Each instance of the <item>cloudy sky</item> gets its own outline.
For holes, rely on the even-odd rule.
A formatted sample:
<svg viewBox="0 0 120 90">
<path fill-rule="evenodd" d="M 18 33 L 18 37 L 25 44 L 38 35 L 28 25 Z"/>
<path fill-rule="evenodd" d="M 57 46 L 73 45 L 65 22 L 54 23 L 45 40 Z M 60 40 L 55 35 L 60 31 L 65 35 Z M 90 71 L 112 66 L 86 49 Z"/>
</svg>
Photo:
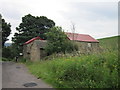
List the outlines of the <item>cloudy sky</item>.
<svg viewBox="0 0 120 90">
<path fill-rule="evenodd" d="M 0 13 L 1 13 L 3 18 L 12 25 L 11 29 L 12 29 L 11 35 L 9 37 L 10 40 L 7 42 L 11 42 L 11 36 L 12 38 L 15 32 L 16 32 L 15 28 L 18 27 L 21 22 L 22 17 L 28 14 L 32 14 L 34 16 L 45 16 L 53 20 L 56 24 L 56 26 L 61 26 L 64 30 L 66 32 L 71 32 L 71 28 L 73 23 L 75 26 L 75 32 L 78 33 L 84 34 L 88 34 L 97 39 L 100 38 L 108 37 L 118 35 L 118 0 L 0 0 Z"/>
</svg>

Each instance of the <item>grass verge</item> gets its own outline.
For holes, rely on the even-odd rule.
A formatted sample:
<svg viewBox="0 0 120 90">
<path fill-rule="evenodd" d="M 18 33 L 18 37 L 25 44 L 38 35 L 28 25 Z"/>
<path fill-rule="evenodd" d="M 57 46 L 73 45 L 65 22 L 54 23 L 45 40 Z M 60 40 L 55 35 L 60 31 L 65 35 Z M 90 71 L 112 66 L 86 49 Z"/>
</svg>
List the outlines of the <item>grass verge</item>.
<svg viewBox="0 0 120 90">
<path fill-rule="evenodd" d="M 103 52 L 105 53 L 95 55 L 95 54 L 93 55 L 77 57 L 70 57 L 64 58 L 66 57 L 60 58 L 53 58 L 55 59 L 48 61 L 50 60 L 45 61 L 30 63 L 32 62 L 26 63 L 31 73 L 35 75 L 36 77 L 41 78 L 47 82 L 51 84 L 56 88 L 117 88 L 118 86 L 118 70 L 117 72 L 118 64 L 118 57 L 117 52 Z"/>
</svg>

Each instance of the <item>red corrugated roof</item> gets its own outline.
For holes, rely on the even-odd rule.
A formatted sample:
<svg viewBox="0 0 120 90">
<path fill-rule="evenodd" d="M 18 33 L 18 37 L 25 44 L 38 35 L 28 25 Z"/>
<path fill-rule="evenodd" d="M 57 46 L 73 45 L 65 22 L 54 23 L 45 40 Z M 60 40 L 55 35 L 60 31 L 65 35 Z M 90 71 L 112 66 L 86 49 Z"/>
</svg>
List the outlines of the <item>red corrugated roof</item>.
<svg viewBox="0 0 120 90">
<path fill-rule="evenodd" d="M 33 38 L 24 43 L 24 45 L 28 44 L 34 41 L 35 40 L 39 40 L 37 39 L 43 40 L 43 39 L 39 37 L 34 37 L 36 38 Z"/>
<path fill-rule="evenodd" d="M 84 34 L 80 34 L 74 33 L 75 34 L 71 33 L 66 33 L 69 39 L 72 40 L 85 42 L 100 42 L 89 35 Z"/>
<path fill-rule="evenodd" d="M 68 39 L 77 41 L 88 42 L 100 42 L 89 35 L 84 34 L 80 34 L 74 33 L 75 34 L 71 33 L 66 32 L 66 33 L 68 37 Z M 36 38 L 33 38 L 24 43 L 24 45 L 28 44 L 34 41 L 35 40 L 39 40 L 37 39 L 43 40 L 43 39 L 39 37 L 34 37 Z M 73 39 L 73 37 L 74 37 L 74 38 Z"/>
</svg>

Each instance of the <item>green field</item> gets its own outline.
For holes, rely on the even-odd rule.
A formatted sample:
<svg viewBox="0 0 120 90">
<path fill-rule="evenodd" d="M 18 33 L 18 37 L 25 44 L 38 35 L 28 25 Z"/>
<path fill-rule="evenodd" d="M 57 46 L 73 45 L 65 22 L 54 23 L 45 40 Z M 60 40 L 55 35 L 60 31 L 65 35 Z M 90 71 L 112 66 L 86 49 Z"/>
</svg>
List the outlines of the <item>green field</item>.
<svg viewBox="0 0 120 90">
<path fill-rule="evenodd" d="M 44 80 L 46 82 L 52 85 L 53 87 L 58 88 L 118 88 L 118 71 L 117 71 L 119 67 L 118 66 L 118 36 L 114 36 L 116 37 L 105 38 L 103 39 L 99 39 L 101 48 L 103 49 L 103 53 L 98 54 L 94 54 L 85 56 L 78 57 L 78 56 L 73 57 L 69 56 L 69 57 L 54 58 L 51 60 L 42 61 L 36 62 L 26 62 L 26 64 L 28 67 L 30 72 L 38 78 L 40 78 Z"/>
<path fill-rule="evenodd" d="M 120 39 L 120 36 L 115 36 L 113 37 L 105 38 L 101 39 L 97 39 L 100 41 L 100 46 L 106 51 L 114 51 L 118 50 L 118 42 L 119 44 L 118 39 Z"/>
</svg>

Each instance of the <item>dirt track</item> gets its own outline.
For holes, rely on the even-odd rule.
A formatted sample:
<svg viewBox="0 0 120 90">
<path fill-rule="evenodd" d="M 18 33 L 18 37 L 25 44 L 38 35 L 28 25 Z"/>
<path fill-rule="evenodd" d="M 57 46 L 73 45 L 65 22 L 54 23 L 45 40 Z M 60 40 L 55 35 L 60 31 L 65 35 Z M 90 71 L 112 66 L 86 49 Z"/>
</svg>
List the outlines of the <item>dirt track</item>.
<svg viewBox="0 0 120 90">
<path fill-rule="evenodd" d="M 29 73 L 26 67 L 25 66 L 25 65 L 17 63 L 9 62 L 3 62 L 2 65 L 2 88 L 52 88 L 51 86 L 43 82 L 42 80 L 38 79 Z M 37 85 L 38 86 L 35 86 L 31 87 L 28 85 L 28 83 L 33 83 Z M 27 85 L 28 86 L 30 87 L 26 87 L 27 86 L 23 86 L 27 83 Z"/>
</svg>

